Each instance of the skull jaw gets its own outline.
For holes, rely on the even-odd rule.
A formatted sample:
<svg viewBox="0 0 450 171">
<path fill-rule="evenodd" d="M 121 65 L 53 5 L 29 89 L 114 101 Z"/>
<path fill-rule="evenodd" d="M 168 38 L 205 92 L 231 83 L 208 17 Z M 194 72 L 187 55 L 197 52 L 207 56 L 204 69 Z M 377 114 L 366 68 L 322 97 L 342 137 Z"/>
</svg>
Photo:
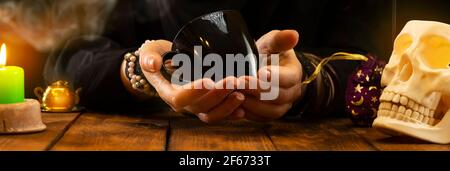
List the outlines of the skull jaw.
<svg viewBox="0 0 450 171">
<path fill-rule="evenodd" d="M 442 144 L 450 144 L 450 135 L 448 132 L 450 129 L 450 110 L 448 110 L 446 114 L 438 124 L 434 126 L 422 125 L 403 121 L 383 116 L 377 117 L 374 121 L 372 126 L 374 128 L 392 135 L 398 135 L 398 133 L 406 135 L 423 140 L 435 143 Z"/>
</svg>

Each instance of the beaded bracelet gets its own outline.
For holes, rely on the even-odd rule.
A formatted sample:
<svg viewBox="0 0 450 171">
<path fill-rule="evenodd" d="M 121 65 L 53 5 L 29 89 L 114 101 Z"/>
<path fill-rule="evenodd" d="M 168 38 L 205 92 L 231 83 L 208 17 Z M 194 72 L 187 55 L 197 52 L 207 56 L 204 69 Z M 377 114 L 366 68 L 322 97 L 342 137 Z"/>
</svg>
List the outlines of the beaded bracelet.
<svg viewBox="0 0 450 171">
<path fill-rule="evenodd" d="M 140 52 L 136 51 L 133 53 L 127 53 L 124 55 L 124 59 L 127 63 L 126 64 L 125 72 L 127 77 L 130 81 L 132 88 L 147 95 L 152 96 L 157 96 L 157 92 L 154 89 L 148 82 L 143 73 L 139 63 L 139 53 Z"/>
</svg>

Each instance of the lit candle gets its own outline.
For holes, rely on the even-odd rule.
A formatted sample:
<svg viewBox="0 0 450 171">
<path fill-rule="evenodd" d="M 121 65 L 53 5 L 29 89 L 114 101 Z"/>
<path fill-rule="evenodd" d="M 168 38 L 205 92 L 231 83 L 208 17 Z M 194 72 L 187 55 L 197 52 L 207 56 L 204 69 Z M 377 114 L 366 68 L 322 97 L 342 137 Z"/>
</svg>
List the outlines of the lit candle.
<svg viewBox="0 0 450 171">
<path fill-rule="evenodd" d="M 24 71 L 22 68 L 15 66 L 6 66 L 6 48 L 5 44 L 2 44 L 0 51 L 0 104 L 6 104 L 19 103 L 24 102 Z"/>
</svg>

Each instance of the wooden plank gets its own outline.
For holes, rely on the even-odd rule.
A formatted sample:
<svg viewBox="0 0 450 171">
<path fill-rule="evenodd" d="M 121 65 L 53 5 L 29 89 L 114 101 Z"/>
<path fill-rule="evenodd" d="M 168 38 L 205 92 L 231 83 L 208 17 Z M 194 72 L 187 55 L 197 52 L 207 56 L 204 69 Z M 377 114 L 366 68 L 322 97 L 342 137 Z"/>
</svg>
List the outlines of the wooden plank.
<svg viewBox="0 0 450 171">
<path fill-rule="evenodd" d="M 79 118 L 66 133 L 56 144 L 51 150 L 79 150 L 83 151 L 100 150 L 116 151 L 129 150 L 137 150 L 141 151 L 152 150 L 165 150 L 166 136 L 168 125 L 168 118 L 160 117 L 148 113 L 144 115 L 136 114 L 109 114 L 85 113 L 79 117 Z"/>
<path fill-rule="evenodd" d="M 207 124 L 203 123 L 196 118 L 177 118 L 171 120 L 171 130 L 168 150 L 175 151 L 251 151 L 256 151 L 275 150 L 274 146 L 263 130 L 263 127 L 267 125 L 246 121 L 229 121 L 217 124 Z"/>
<path fill-rule="evenodd" d="M 372 128 L 354 128 L 355 131 L 363 137 L 369 142 L 379 149 L 385 151 L 450 151 L 450 145 L 445 145 L 435 144 L 427 142 L 417 139 L 409 137 L 403 136 L 391 136 Z"/>
<path fill-rule="evenodd" d="M 311 121 L 294 121 L 274 122 L 271 127 L 267 129 L 268 134 L 278 150 L 289 151 L 306 151 L 310 150 L 327 151 L 371 151 L 376 149 L 367 142 L 349 127 L 351 124 L 349 120 L 345 119 L 327 119 L 329 120 Z"/>
<path fill-rule="evenodd" d="M 70 125 L 73 120 L 76 119 L 79 113 L 43 113 L 43 122 L 46 124 L 47 128 L 45 131 L 37 133 L 27 134 L 5 135 L 0 135 L 0 150 L 26 151 L 36 151 L 45 150 L 49 148 L 52 144 L 60 138 L 64 133 Z"/>
</svg>

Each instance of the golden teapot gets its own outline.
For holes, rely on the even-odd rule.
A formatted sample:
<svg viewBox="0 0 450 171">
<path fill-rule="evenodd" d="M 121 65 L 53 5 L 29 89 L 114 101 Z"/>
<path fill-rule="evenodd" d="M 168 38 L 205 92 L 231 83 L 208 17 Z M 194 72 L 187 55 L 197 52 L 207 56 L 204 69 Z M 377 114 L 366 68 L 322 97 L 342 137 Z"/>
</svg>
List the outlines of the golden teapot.
<svg viewBox="0 0 450 171">
<path fill-rule="evenodd" d="M 44 89 L 40 87 L 36 87 L 34 90 L 35 95 L 38 97 L 41 103 L 43 111 L 56 112 L 69 112 L 73 110 L 75 106 L 79 103 L 79 93 L 81 92 L 81 88 L 79 88 L 74 92 L 70 90 L 69 86 L 67 81 L 56 81 L 46 88 L 45 92 Z"/>
</svg>

